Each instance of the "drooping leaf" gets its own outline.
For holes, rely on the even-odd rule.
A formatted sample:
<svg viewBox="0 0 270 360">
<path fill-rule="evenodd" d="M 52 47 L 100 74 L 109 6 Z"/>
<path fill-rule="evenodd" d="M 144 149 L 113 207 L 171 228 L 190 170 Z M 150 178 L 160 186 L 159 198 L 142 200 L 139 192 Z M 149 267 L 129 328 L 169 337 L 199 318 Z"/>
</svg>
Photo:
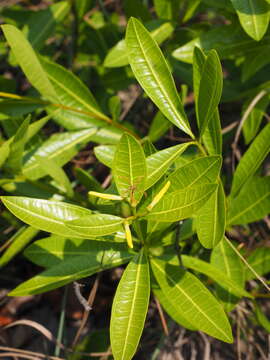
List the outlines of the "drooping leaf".
<svg viewBox="0 0 270 360">
<path fill-rule="evenodd" d="M 191 131 L 184 109 L 178 94 L 170 71 L 167 63 L 161 51 L 156 43 L 148 32 L 138 20 L 131 18 L 128 24 L 126 36 L 126 44 L 128 51 L 130 65 L 135 76 L 147 94 L 169 120 L 174 124 L 193 138 L 195 138 Z"/>
<path fill-rule="evenodd" d="M 57 100 L 57 95 L 54 88 L 42 66 L 35 52 L 29 42 L 25 37 L 22 32 L 13 25 L 6 24 L 1 26 L 5 36 L 18 62 L 31 84 L 45 97 L 50 100 Z"/>
<path fill-rule="evenodd" d="M 65 225 L 65 221 L 71 220 L 92 214 L 90 210 L 71 204 L 58 201 L 54 201 L 31 198 L 11 196 L 2 196 L 1 199 L 6 207 L 18 218 L 34 228 L 62 236 L 78 238 L 82 237 Z"/>
<path fill-rule="evenodd" d="M 257 136 L 243 156 L 240 161 L 237 167 L 233 177 L 233 182 L 231 191 L 231 195 L 235 197 L 241 189 L 245 183 L 249 180 L 259 167 L 269 152 L 270 148 L 270 140 L 269 142 L 270 134 L 270 124 L 267 124 L 261 131 Z"/>
<path fill-rule="evenodd" d="M 239 288 L 244 288 L 245 280 L 245 273 L 243 264 L 241 260 L 228 244 L 226 240 L 222 240 L 213 250 L 211 254 L 211 263 L 215 268 L 220 270 L 220 271 L 234 282 Z M 233 293 L 230 288 L 224 290 L 224 288 L 218 284 L 216 287 L 217 294 L 219 298 L 222 302 L 226 312 L 230 312 L 234 308 L 236 304 L 239 300 L 239 294 Z"/>
<path fill-rule="evenodd" d="M 178 157 L 189 147 L 189 142 L 184 144 L 178 145 L 171 147 L 165 149 L 157 152 L 151 155 L 146 158 L 147 172 L 147 178 L 145 186 L 145 190 L 149 188 L 157 182 L 165 173 L 169 167 L 176 159 Z"/>
<path fill-rule="evenodd" d="M 112 248 L 106 251 L 102 251 L 98 250 L 82 256 L 76 256 L 66 261 L 62 261 L 58 264 L 46 270 L 40 274 L 21 284 L 9 293 L 10 296 L 23 296 L 31 294 L 37 294 L 49 291 L 50 290 L 58 288 L 76 280 L 86 277 L 98 272 L 121 265 L 129 261 L 133 256 L 126 251 L 114 251 Z"/>
<path fill-rule="evenodd" d="M 240 193 L 237 197 L 231 199 L 229 204 L 228 219 L 227 221 L 229 225 L 245 224 L 256 221 L 261 219 L 265 216 L 269 214 L 270 210 L 270 177 L 257 178 L 257 176 L 251 180 L 245 185 Z"/>
<path fill-rule="evenodd" d="M 128 199 L 132 206 L 136 206 L 142 198 L 144 190 L 145 185 L 146 171 L 146 164 L 144 152 L 142 147 L 138 141 L 132 136 L 126 133 L 121 137 L 120 143 L 117 146 L 113 162 L 113 170 L 114 178 L 119 194 L 123 197 Z"/>
<path fill-rule="evenodd" d="M 269 22 L 269 6 L 265 0 L 231 0 L 239 18 L 241 24 L 246 33 L 255 40 L 258 41 L 263 37 L 267 29 Z"/>
<path fill-rule="evenodd" d="M 147 214 L 146 218 L 150 220 L 156 220 L 162 222 L 172 222 L 188 218 L 194 215 L 196 211 L 200 208 L 216 189 L 218 185 L 214 184 L 209 184 L 205 185 L 192 187 L 186 189 L 173 192 L 174 193 L 165 194 L 163 198 L 153 207 L 152 211 Z"/>
<path fill-rule="evenodd" d="M 248 256 L 247 260 L 251 267 L 257 272 L 259 276 L 267 275 L 270 271 L 270 248 L 266 247 L 259 247 L 252 252 L 251 255 Z M 245 276 L 246 280 L 251 280 L 255 278 L 255 276 L 253 272 L 246 268 L 246 272 Z"/>
<path fill-rule="evenodd" d="M 196 220 L 196 227 L 198 238 L 200 242 L 204 247 L 209 248 L 213 248 L 221 241 L 223 237 L 225 232 L 226 220 L 226 199 L 222 183 L 220 181 L 217 189 L 199 210 L 198 209 Z"/>
<path fill-rule="evenodd" d="M 110 331 L 111 343 L 113 355 L 115 360 L 125 359 L 127 360 L 132 359 L 140 339 L 142 333 L 147 312 L 150 293 L 150 280 L 148 260 L 144 254 L 142 249 L 139 254 L 135 255 L 127 267 L 121 279 L 116 292 L 113 303 L 111 316 Z"/>
<path fill-rule="evenodd" d="M 75 156 L 78 152 L 81 146 L 89 141 L 96 132 L 96 128 L 92 128 L 74 132 L 66 132 L 53 135 L 39 147 L 37 148 L 35 152 L 31 151 L 26 156 L 26 160 L 23 167 L 23 174 L 28 178 L 32 180 L 36 180 L 46 175 L 46 171 L 45 171 L 40 167 L 39 162 L 36 156 L 41 157 L 52 160 L 60 167 L 64 165 Z"/>
<path fill-rule="evenodd" d="M 156 279 L 159 284 L 162 291 L 175 303 L 177 303 L 178 309 L 182 312 L 184 317 L 188 319 L 197 329 L 202 331 L 225 342 L 231 343 L 233 341 L 229 322 L 220 304 L 209 291 L 195 276 L 179 267 L 164 261 L 152 258 L 151 261 L 151 266 Z"/>
<path fill-rule="evenodd" d="M 108 235 L 122 230 L 122 226 L 124 219 L 113 215 L 103 214 L 95 214 L 87 216 L 77 219 L 68 221 L 65 222 L 66 226 L 81 236 L 88 237 L 94 237 Z"/>
</svg>

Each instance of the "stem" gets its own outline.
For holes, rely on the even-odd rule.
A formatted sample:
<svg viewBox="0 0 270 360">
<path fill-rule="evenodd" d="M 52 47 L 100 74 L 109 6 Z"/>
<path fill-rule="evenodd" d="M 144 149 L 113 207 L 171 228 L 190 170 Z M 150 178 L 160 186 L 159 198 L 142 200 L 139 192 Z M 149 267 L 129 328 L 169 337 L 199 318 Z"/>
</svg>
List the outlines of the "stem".
<svg viewBox="0 0 270 360">
<path fill-rule="evenodd" d="M 60 345 L 62 342 L 63 333 L 64 329 L 65 318 L 66 310 L 66 306 L 68 289 L 66 285 L 64 292 L 61 305 L 61 312 L 59 322 L 59 324 L 57 336 L 57 341 L 56 343 L 54 355 L 58 357 L 59 357 L 61 349 Z"/>
</svg>

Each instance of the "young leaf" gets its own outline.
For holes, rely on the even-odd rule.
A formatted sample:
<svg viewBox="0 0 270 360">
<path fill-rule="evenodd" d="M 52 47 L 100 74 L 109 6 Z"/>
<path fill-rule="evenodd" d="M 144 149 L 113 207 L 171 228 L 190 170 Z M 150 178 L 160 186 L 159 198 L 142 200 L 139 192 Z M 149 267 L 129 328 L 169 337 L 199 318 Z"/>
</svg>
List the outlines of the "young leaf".
<svg viewBox="0 0 270 360">
<path fill-rule="evenodd" d="M 110 328 L 111 343 L 113 355 L 115 360 L 130 360 L 135 353 L 142 333 L 147 312 L 150 293 L 150 281 L 148 260 L 144 254 L 142 249 L 139 254 L 135 255 L 127 267 L 121 279 L 116 292 L 113 303 L 112 310 Z"/>
<path fill-rule="evenodd" d="M 129 21 L 126 34 L 126 44 L 128 51 L 129 60 L 133 73 L 147 94 L 169 120 L 174 124 L 193 138 L 195 138 L 191 130 L 182 104 L 178 94 L 170 71 L 167 63 L 159 47 L 148 32 L 138 20 L 131 18 Z"/>
<path fill-rule="evenodd" d="M 220 181 L 217 189 L 199 210 L 198 209 L 196 220 L 196 228 L 199 240 L 204 247 L 209 248 L 213 248 L 221 241 L 223 237 L 225 232 L 226 220 L 226 199 L 222 183 Z"/>
<path fill-rule="evenodd" d="M 27 133 L 29 125 L 29 118 L 30 117 L 26 118 L 18 129 L 9 147 L 9 156 L 6 163 L 6 166 L 8 170 L 15 174 L 20 172 L 21 170 L 23 159 L 23 155 L 25 144 L 27 140 Z"/>
<path fill-rule="evenodd" d="M 146 158 L 147 172 L 147 177 L 145 186 L 145 190 L 149 188 L 157 182 L 165 173 L 169 167 L 175 160 L 178 157 L 189 147 L 189 143 L 173 146 L 157 152 L 151 155 Z"/>
<path fill-rule="evenodd" d="M 104 214 L 95 214 L 93 215 L 85 216 L 78 219 L 73 220 L 65 222 L 66 226 L 81 236 L 88 237 L 92 238 L 93 237 L 108 235 L 114 233 L 123 229 L 122 225 L 125 219 L 112 215 Z"/>
<path fill-rule="evenodd" d="M 173 192 L 174 193 L 165 194 L 164 196 L 153 209 L 153 210 L 146 215 L 146 218 L 150 220 L 156 220 L 162 222 L 172 222 L 181 220 L 193 216 L 195 212 L 199 209 L 217 188 L 217 184 L 206 184 L 208 185 L 197 186 Z"/>
<path fill-rule="evenodd" d="M 203 65 L 202 70 L 198 92 L 197 103 L 198 126 L 199 128 L 200 136 L 202 136 L 206 128 L 209 121 L 213 116 L 213 115 L 216 110 L 221 97 L 222 91 L 223 77 L 222 68 L 220 63 L 219 58 L 215 50 L 211 50 L 208 55 Z"/>
<path fill-rule="evenodd" d="M 11 296 L 23 296 L 33 294 L 37 294 L 49 291 L 58 288 L 76 280 L 86 277 L 101 271 L 121 265 L 129 261 L 132 257 L 132 255 L 124 251 L 115 251 L 111 249 L 107 251 L 102 251 L 98 250 L 82 256 L 75 256 L 67 261 L 63 261 L 56 265 L 46 270 L 40 274 L 21 284 L 8 294 Z"/>
<path fill-rule="evenodd" d="M 209 291 L 195 276 L 188 272 L 183 270 L 179 266 L 174 266 L 167 262 L 153 258 L 151 261 L 151 266 L 156 279 L 159 284 L 162 291 L 179 307 L 179 311 L 183 313 L 184 318 L 186 318 L 198 329 L 225 342 L 231 343 L 233 340 L 229 322 L 220 304 Z"/>
<path fill-rule="evenodd" d="M 23 174 L 28 178 L 32 180 L 36 180 L 46 175 L 48 173 L 42 169 L 38 160 L 37 157 L 41 157 L 52 160 L 60 167 L 64 165 L 75 156 L 78 152 L 82 144 L 84 144 L 88 142 L 96 132 L 96 128 L 92 128 L 74 132 L 67 132 L 55 134 L 53 135 L 39 147 L 37 148 L 35 152 L 31 151 L 26 156 L 26 160 L 23 167 Z"/>
<path fill-rule="evenodd" d="M 142 147 L 138 141 L 132 136 L 126 133 L 122 137 L 116 149 L 113 162 L 113 172 L 115 181 L 119 194 L 123 197 L 128 199 L 132 206 L 136 206 L 142 198 L 144 190 L 146 174 L 146 164 L 144 152 Z"/>
<path fill-rule="evenodd" d="M 262 178 L 258 178 L 256 177 L 252 179 L 245 185 L 240 193 L 237 197 L 231 199 L 229 204 L 228 221 L 228 225 L 246 224 L 252 222 L 262 219 L 265 216 L 270 213 L 270 176 Z"/>
<path fill-rule="evenodd" d="M 241 189 L 245 183 L 249 180 L 259 167 L 269 152 L 270 148 L 270 140 L 269 142 L 270 134 L 270 124 L 267 124 L 261 131 L 257 136 L 244 155 L 241 159 L 238 165 L 234 174 L 232 187 L 231 194 L 234 198 Z"/>
<path fill-rule="evenodd" d="M 57 100 L 57 95 L 54 88 L 47 75 L 43 69 L 37 56 L 29 42 L 25 37 L 21 31 L 12 25 L 7 24 L 1 26 L 5 36 L 17 60 L 29 81 L 43 96 L 50 100 Z"/>
<path fill-rule="evenodd" d="M 21 220 L 35 228 L 62 236 L 78 238 L 82 237 L 65 225 L 65 221 L 71 220 L 92 214 L 90 210 L 74 205 L 58 201 L 54 201 L 31 198 L 11 196 L 2 196 L 1 199 L 6 207 L 17 217 Z"/>
<path fill-rule="evenodd" d="M 263 37 L 268 27 L 269 21 L 269 6 L 265 0 L 231 0 L 239 18 L 240 23 L 247 34 L 255 40 L 258 41 Z"/>
<path fill-rule="evenodd" d="M 211 263 L 215 268 L 220 270 L 220 271 L 234 282 L 239 287 L 243 289 L 245 282 L 245 273 L 243 264 L 241 260 L 232 249 L 225 240 L 222 240 L 213 250 L 211 254 Z M 239 294 L 233 293 L 230 288 L 225 291 L 221 284 L 216 286 L 217 295 L 222 302 L 224 306 L 225 311 L 227 312 L 231 311 L 239 300 Z"/>
</svg>

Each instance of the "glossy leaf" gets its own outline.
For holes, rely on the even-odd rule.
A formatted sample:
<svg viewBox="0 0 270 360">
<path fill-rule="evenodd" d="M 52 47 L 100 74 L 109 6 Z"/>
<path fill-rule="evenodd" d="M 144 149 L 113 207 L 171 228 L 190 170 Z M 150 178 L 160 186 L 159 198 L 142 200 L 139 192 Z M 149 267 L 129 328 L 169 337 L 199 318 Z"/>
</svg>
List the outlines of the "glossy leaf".
<svg viewBox="0 0 270 360">
<path fill-rule="evenodd" d="M 108 235 L 114 233 L 123 229 L 122 225 L 125 219 L 112 215 L 104 214 L 95 214 L 93 215 L 85 216 L 78 219 L 73 220 L 65 222 L 66 226 L 81 236 L 88 237 L 94 237 Z"/>
<path fill-rule="evenodd" d="M 117 67 L 121 67 L 129 64 L 126 44 L 124 39 L 118 42 L 108 53 L 104 61 L 104 66 L 107 67 L 112 68 Z M 151 36 L 156 40 L 158 44 L 161 44 L 172 34 L 173 30 L 173 26 L 168 21 L 160 26 L 156 29 L 150 32 Z"/>
<path fill-rule="evenodd" d="M 240 23 L 247 34 L 255 40 L 258 41 L 263 37 L 267 29 L 269 22 L 269 6 L 265 0 L 231 0 L 234 7 L 238 15 Z"/>
<path fill-rule="evenodd" d="M 96 252 L 94 251 L 83 256 L 76 256 L 67 261 L 64 261 L 46 270 L 40 274 L 21 284 L 8 294 L 11 296 L 22 296 L 41 293 L 64 286 L 64 285 L 82 278 L 87 277 L 98 272 L 121 265 L 127 262 L 131 259 L 132 255 L 124 251 L 115 251 L 111 249 L 107 251 L 100 251 L 99 248 Z"/>
<path fill-rule="evenodd" d="M 180 99 L 178 94 L 170 71 L 167 63 L 161 51 L 156 43 L 148 32 L 138 20 L 131 18 L 128 24 L 126 36 L 126 44 L 128 51 L 130 65 L 135 76 L 147 94 L 169 120 L 174 124 L 193 138 L 195 137 L 192 133 Z"/>
<path fill-rule="evenodd" d="M 206 184 L 208 185 L 197 186 L 178 191 L 172 193 L 166 194 L 164 196 L 153 209 L 146 217 L 150 220 L 156 220 L 162 222 L 172 222 L 181 220 L 193 216 L 195 213 L 205 202 L 217 188 L 217 184 Z"/>
<path fill-rule="evenodd" d="M 178 145 L 171 147 L 165 149 L 157 152 L 151 155 L 146 158 L 147 172 L 147 178 L 145 188 L 146 189 L 150 188 L 153 185 L 165 174 L 169 167 L 176 159 L 178 157 L 188 148 L 189 144 L 185 142 L 185 144 Z"/>
<path fill-rule="evenodd" d="M 26 155 L 26 160 L 23 167 L 23 174 L 28 178 L 32 180 L 36 180 L 46 175 L 47 172 L 41 168 L 37 157 L 42 157 L 54 161 L 57 165 L 61 167 L 74 157 L 78 152 L 81 146 L 89 141 L 95 133 L 97 129 L 87 129 L 75 132 L 66 132 L 53 135 L 39 147 L 37 148 L 35 152 L 31 151 L 30 153 Z"/>
<path fill-rule="evenodd" d="M 36 241 L 27 248 L 24 252 L 24 256 L 25 256 L 34 263 L 40 266 L 48 268 L 59 264 L 63 261 L 71 261 L 74 257 L 79 256 L 83 256 L 93 254 L 97 256 L 100 252 L 111 250 L 118 251 L 127 252 L 126 243 L 117 243 L 104 241 L 94 240 L 90 241 L 83 239 L 69 239 L 61 237 L 57 235 L 51 235 L 50 237 L 44 238 Z"/>
<path fill-rule="evenodd" d="M 229 322 L 220 304 L 209 291 L 195 276 L 188 272 L 183 270 L 179 266 L 176 266 L 158 259 L 151 259 L 151 266 L 156 279 L 159 284 L 161 289 L 168 297 L 174 301 L 187 319 L 198 329 L 225 342 L 231 343 L 233 341 Z"/>
<path fill-rule="evenodd" d="M 31 198 L 11 196 L 2 196 L 1 199 L 6 207 L 17 217 L 21 220 L 35 228 L 38 229 L 62 236 L 71 237 L 69 236 L 82 238 L 77 233 L 73 233 L 71 229 L 65 225 L 65 221 L 71 220 L 92 214 L 90 210 L 71 204 L 58 201 L 54 201 Z"/>
<path fill-rule="evenodd" d="M 239 195 L 231 200 L 229 204 L 228 221 L 228 225 L 246 224 L 252 222 L 262 219 L 265 216 L 269 214 L 270 210 L 270 177 L 259 178 L 255 177 L 246 184 Z"/>
<path fill-rule="evenodd" d="M 45 97 L 50 100 L 57 100 L 57 95 L 54 88 L 47 75 L 43 69 L 37 56 L 29 42 L 25 37 L 21 31 L 12 25 L 6 24 L 7 25 L 2 25 L 2 29 L 7 40 L 18 62 L 31 84 Z"/>
<path fill-rule="evenodd" d="M 267 124 L 261 131 L 257 136 L 248 149 L 244 154 L 239 163 L 234 174 L 233 178 L 233 182 L 232 186 L 231 195 L 235 197 L 241 189 L 245 183 L 249 180 L 259 167 L 269 152 L 270 148 L 270 140 L 269 142 L 270 134 L 270 124 Z"/>
<path fill-rule="evenodd" d="M 244 289 L 245 281 L 245 270 L 242 261 L 228 244 L 226 240 L 222 240 L 213 250 L 211 254 L 211 264 L 234 282 L 240 288 Z M 229 287 L 225 291 L 223 286 L 219 284 L 216 287 L 217 294 L 219 298 L 222 302 L 227 313 L 229 312 L 234 308 L 236 304 L 239 300 L 239 294 L 234 293 Z"/>
<path fill-rule="evenodd" d="M 128 199 L 132 206 L 136 206 L 142 198 L 144 190 L 144 185 L 146 174 L 146 164 L 144 152 L 142 147 L 138 141 L 133 137 L 126 133 L 121 137 L 120 143 L 117 146 L 113 162 L 113 170 L 114 178 L 119 194 L 123 197 Z"/>
<path fill-rule="evenodd" d="M 113 166 L 113 161 L 116 149 L 116 146 L 112 145 L 99 145 L 101 146 L 96 146 L 94 149 L 94 153 L 98 160 L 105 165 L 110 168 L 114 167 Z"/>
<path fill-rule="evenodd" d="M 128 360 L 132 358 L 136 351 L 143 329 L 148 307 L 150 292 L 150 281 L 148 260 L 141 249 L 139 254 L 135 255 L 127 267 L 120 281 L 114 298 L 111 317 L 110 330 L 111 343 L 113 355 L 115 360 Z"/>
<path fill-rule="evenodd" d="M 171 185 L 167 192 L 174 192 L 183 189 L 200 185 L 208 184 L 217 181 L 221 166 L 221 156 L 211 156 L 209 157 L 202 157 L 189 162 L 185 165 L 180 167 L 169 175 L 168 179 L 171 183 Z"/>
<path fill-rule="evenodd" d="M 270 248 L 266 247 L 259 247 L 252 251 L 251 255 L 248 256 L 247 260 L 251 267 L 261 276 L 268 274 L 270 271 Z M 255 276 L 253 272 L 251 272 L 247 267 L 245 276 L 246 280 L 251 280 L 255 278 Z"/>
<path fill-rule="evenodd" d="M 221 241 L 223 237 L 225 232 L 226 220 L 226 199 L 222 183 L 220 181 L 217 189 L 199 210 L 198 209 L 196 220 L 196 227 L 198 238 L 201 244 L 206 248 L 213 248 Z"/>
</svg>

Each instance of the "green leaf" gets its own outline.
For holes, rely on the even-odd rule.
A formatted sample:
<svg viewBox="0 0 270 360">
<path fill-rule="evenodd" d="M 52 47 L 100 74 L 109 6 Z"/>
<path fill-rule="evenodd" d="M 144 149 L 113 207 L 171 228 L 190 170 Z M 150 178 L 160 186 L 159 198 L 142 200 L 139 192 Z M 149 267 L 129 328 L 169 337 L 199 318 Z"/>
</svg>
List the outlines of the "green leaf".
<svg viewBox="0 0 270 360">
<path fill-rule="evenodd" d="M 42 48 L 46 39 L 53 34 L 57 23 L 61 22 L 67 15 L 70 7 L 68 1 L 60 1 L 59 3 L 53 4 L 45 10 L 38 11 L 33 12 L 29 19 L 25 25 L 23 30 L 29 41 L 34 48 L 38 50 L 38 49 Z"/>
<path fill-rule="evenodd" d="M 260 247 L 256 249 L 248 256 L 247 260 L 251 267 L 256 271 L 259 276 L 267 275 L 270 271 L 270 248 L 266 247 Z M 247 268 L 246 269 L 246 277 L 245 275 L 246 280 L 251 280 L 255 278 L 255 277 L 254 273 Z"/>
<path fill-rule="evenodd" d="M 74 193 L 70 182 L 68 177 L 63 169 L 59 166 L 52 160 L 48 158 L 44 158 L 40 156 L 36 155 L 36 159 L 38 162 L 42 170 L 58 183 L 62 187 L 69 197 L 73 197 Z"/>
<path fill-rule="evenodd" d="M 0 266 L 2 267 L 5 265 L 27 245 L 38 233 L 40 231 L 30 227 L 21 227 L 8 241 L 8 242 L 12 241 L 10 245 L 1 257 L 0 260 Z"/>
<path fill-rule="evenodd" d="M 171 183 L 168 193 L 177 191 L 183 189 L 192 187 L 200 185 L 208 184 L 217 181 L 221 166 L 221 156 L 210 156 L 208 157 L 202 157 L 189 162 L 185 165 L 180 167 L 169 175 L 168 179 Z"/>
<path fill-rule="evenodd" d="M 115 360 L 128 360 L 132 358 L 136 351 L 143 329 L 148 307 L 150 292 L 150 278 L 148 261 L 142 249 L 139 254 L 135 255 L 127 267 L 120 281 L 114 298 L 111 317 L 110 330 L 111 343 L 113 355 Z"/>
<path fill-rule="evenodd" d="M 1 26 L 5 36 L 18 62 L 26 76 L 32 85 L 45 97 L 50 100 L 57 100 L 57 95 L 53 86 L 48 78 L 47 74 L 45 73 L 35 52 L 29 42 L 25 37 L 21 31 L 14 26 L 6 24 Z"/>
<path fill-rule="evenodd" d="M 196 227 L 198 238 L 201 244 L 206 248 L 213 248 L 221 241 L 223 237 L 225 232 L 226 220 L 226 199 L 222 183 L 220 181 L 217 190 L 213 194 L 197 212 L 196 223 Z"/>
<path fill-rule="evenodd" d="M 151 155 L 146 158 L 147 172 L 147 177 L 145 186 L 145 190 L 149 188 L 153 185 L 165 174 L 169 167 L 176 159 L 178 157 L 189 147 L 189 143 L 173 146 L 157 152 Z"/>
<path fill-rule="evenodd" d="M 265 216 L 270 213 L 270 176 L 267 177 L 251 179 L 243 188 L 239 195 L 231 200 L 229 204 L 228 220 L 227 221 L 229 225 L 245 224 L 256 221 L 261 219 Z"/>
<path fill-rule="evenodd" d="M 1 199 L 6 207 L 17 217 L 24 222 L 33 227 L 38 229 L 56 234 L 62 236 L 78 238 L 82 238 L 75 232 L 73 233 L 71 229 L 65 225 L 65 221 L 71 220 L 92 214 L 90 210 L 71 204 L 58 201 L 54 201 L 31 198 L 11 196 L 2 196 Z"/>
<path fill-rule="evenodd" d="M 206 333 L 223 341 L 231 343 L 233 340 L 229 322 L 220 304 L 209 291 L 195 276 L 188 272 L 183 270 L 179 266 L 175 266 L 161 260 L 152 258 L 151 261 L 151 266 L 162 291 L 179 307 L 179 311 L 181 311 L 188 320 L 193 325 L 199 330 L 203 331 Z"/>
<path fill-rule="evenodd" d="M 217 188 L 217 184 L 209 184 L 205 185 L 192 187 L 182 190 L 167 194 L 154 206 L 151 212 L 146 215 L 146 218 L 150 220 L 156 220 L 162 222 L 172 222 L 184 219 L 193 216 L 195 212 L 199 209 Z"/>
<path fill-rule="evenodd" d="M 231 194 L 234 198 L 241 189 L 245 183 L 249 180 L 259 167 L 269 152 L 270 148 L 270 140 L 269 142 L 270 134 L 270 124 L 267 124 L 261 131 L 257 136 L 244 155 L 241 159 L 238 165 L 234 174 L 232 187 Z"/>
<path fill-rule="evenodd" d="M 24 149 L 27 139 L 27 135 L 29 124 L 30 119 L 31 118 L 27 117 L 20 126 L 17 131 L 9 147 L 9 155 L 7 159 L 6 166 L 8 170 L 15 174 L 20 172 L 22 167 L 23 159 L 23 155 Z"/>
<path fill-rule="evenodd" d="M 245 284 L 245 273 L 243 264 L 241 260 L 225 240 L 222 240 L 213 250 L 211 254 L 211 264 L 229 278 L 239 287 L 243 289 Z M 235 295 L 241 296 L 241 294 L 236 294 L 228 287 L 225 291 L 222 285 L 216 285 L 216 289 L 218 297 L 222 302 L 226 312 L 230 312 L 235 306 L 240 299 Z"/>
<path fill-rule="evenodd" d="M 176 20 L 178 16 L 180 8 L 180 0 L 154 0 L 154 7 L 156 12 L 158 16 L 159 17 L 163 19 L 174 20 Z"/>
<path fill-rule="evenodd" d="M 261 49 L 257 54 L 253 54 L 249 56 L 247 54 L 247 56 L 243 64 L 241 78 L 243 82 L 244 82 L 251 78 L 255 74 L 262 68 L 268 64 L 269 62 L 268 56 L 270 48 L 269 45 Z"/>
<path fill-rule="evenodd" d="M 243 133 L 245 140 L 245 144 L 249 144 L 257 134 L 258 132 L 263 118 L 270 101 L 269 96 L 264 96 L 261 100 L 257 102 L 255 106 L 250 113 L 246 119 L 243 126 Z M 244 104 L 243 111 L 245 111 L 250 104 L 250 100 Z"/>
<path fill-rule="evenodd" d="M 127 252 L 127 248 L 126 243 L 117 243 L 102 241 L 97 241 L 93 240 L 89 241 L 84 239 L 67 239 L 56 235 L 52 235 L 52 236 L 45 238 L 36 241 L 31 245 L 24 251 L 24 256 L 25 256 L 34 263 L 40 266 L 48 268 L 59 264 L 64 261 L 71 261 L 74 257 L 79 256 L 79 257 L 91 254 L 91 256 L 94 254 L 98 255 L 101 252 L 107 251 L 109 250 Z"/>
<path fill-rule="evenodd" d="M 258 41 L 263 37 L 268 27 L 269 21 L 269 6 L 265 0 L 231 0 L 239 18 L 240 23 L 247 34 L 255 40 Z"/>
<path fill-rule="evenodd" d="M 149 139 L 153 142 L 154 142 L 160 139 L 167 131 L 172 125 L 170 121 L 168 121 L 166 117 L 159 111 L 158 111 L 151 123 L 148 135 Z"/>
<path fill-rule="evenodd" d="M 270 333 L 270 322 L 269 320 L 263 312 L 259 306 L 255 301 L 254 303 L 255 313 L 257 320 L 262 327 L 269 333 Z"/>
<path fill-rule="evenodd" d="M 121 265 L 129 261 L 132 257 L 132 255 L 125 251 L 115 251 L 112 249 L 105 251 L 96 250 L 83 256 L 76 256 L 66 261 L 62 261 L 58 264 L 46 270 L 40 274 L 21 284 L 8 294 L 11 296 L 23 296 L 33 294 L 37 294 L 49 291 L 50 290 L 55 289 L 82 278 L 87 277 L 98 272 Z"/>
<path fill-rule="evenodd" d="M 106 214 L 95 214 L 93 215 L 85 216 L 78 219 L 73 220 L 65 222 L 66 226 L 81 236 L 88 237 L 92 238 L 93 237 L 108 235 L 114 233 L 123 229 L 122 225 L 125 219 L 112 215 Z"/>
<path fill-rule="evenodd" d="M 99 145 L 101 146 L 96 146 L 94 149 L 94 153 L 98 160 L 105 165 L 110 168 L 114 167 L 113 166 L 113 161 L 116 149 L 116 146 L 112 145 Z"/>
<path fill-rule="evenodd" d="M 200 135 L 201 137 L 205 130 L 210 119 L 213 118 L 213 114 L 216 110 L 222 94 L 223 76 L 221 65 L 217 54 L 215 50 L 211 50 L 208 55 L 203 65 L 202 70 L 198 92 L 197 99 L 197 118 Z"/>
<path fill-rule="evenodd" d="M 42 169 L 38 160 L 37 157 L 42 157 L 53 161 L 60 167 L 64 165 L 74 157 L 78 153 L 81 146 L 89 141 L 96 132 L 96 128 L 92 129 L 87 129 L 75 132 L 67 132 L 55 134 L 53 135 L 39 147 L 38 147 L 34 153 L 32 149 L 26 156 L 26 160 L 23 167 L 23 174 L 28 178 L 32 180 L 36 180 L 46 175 L 48 173 Z"/>
<path fill-rule="evenodd" d="M 78 179 L 81 184 L 83 184 L 86 189 L 98 192 L 103 192 L 104 190 L 94 176 L 92 176 L 90 172 L 78 167 L 77 167 L 74 169 L 76 178 Z"/>
<path fill-rule="evenodd" d="M 119 144 L 117 146 L 113 162 L 113 172 L 114 178 L 119 194 L 123 197 L 128 199 L 132 206 L 136 206 L 142 198 L 144 190 L 146 174 L 146 164 L 144 152 L 142 147 L 138 141 L 132 136 L 126 133 L 121 137 Z"/>
<path fill-rule="evenodd" d="M 130 65 L 135 76 L 147 94 L 169 120 L 174 124 L 193 138 L 195 138 L 191 130 L 182 104 L 178 94 L 168 65 L 159 47 L 148 32 L 138 20 L 131 18 L 129 21 L 126 34 L 126 44 L 128 51 Z"/>
<path fill-rule="evenodd" d="M 104 61 L 104 66 L 109 68 L 120 67 L 125 66 L 129 64 L 126 44 L 124 39 L 118 42 L 112 49 L 110 49 Z M 171 23 L 167 22 L 160 26 L 156 29 L 150 32 L 151 36 L 156 40 L 158 44 L 162 44 L 167 38 L 169 38 L 172 33 L 174 29 Z"/>
</svg>

